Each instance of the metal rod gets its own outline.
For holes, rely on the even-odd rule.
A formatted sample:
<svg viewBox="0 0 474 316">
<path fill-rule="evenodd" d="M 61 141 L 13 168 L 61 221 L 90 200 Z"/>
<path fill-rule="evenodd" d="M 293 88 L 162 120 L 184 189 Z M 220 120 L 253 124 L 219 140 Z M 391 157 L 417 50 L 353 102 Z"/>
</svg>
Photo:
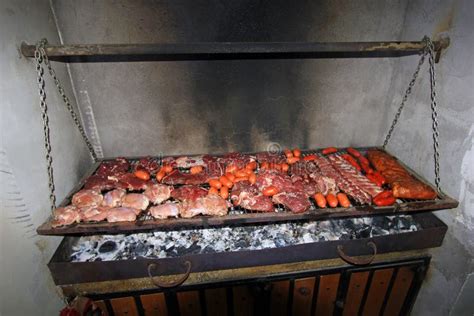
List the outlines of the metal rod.
<svg viewBox="0 0 474 316">
<path fill-rule="evenodd" d="M 423 49 L 425 44 L 420 41 L 399 42 L 391 41 L 387 42 L 226 42 L 192 43 L 142 44 L 90 44 L 68 45 L 45 45 L 45 52 L 51 60 L 67 62 L 87 62 L 167 60 L 217 60 L 240 59 L 271 59 L 346 58 L 396 57 L 419 54 Z M 21 48 L 22 54 L 27 57 L 34 57 L 35 46 L 22 43 Z M 438 52 L 449 45 L 449 38 L 434 42 L 435 50 Z"/>
</svg>

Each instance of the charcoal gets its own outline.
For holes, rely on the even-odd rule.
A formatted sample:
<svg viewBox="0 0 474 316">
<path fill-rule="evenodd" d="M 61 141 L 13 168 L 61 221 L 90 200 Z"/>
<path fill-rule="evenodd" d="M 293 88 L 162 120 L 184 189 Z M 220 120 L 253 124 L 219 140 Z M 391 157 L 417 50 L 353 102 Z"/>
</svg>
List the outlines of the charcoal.
<svg viewBox="0 0 474 316">
<path fill-rule="evenodd" d="M 100 246 L 99 251 L 99 253 L 106 253 L 111 252 L 117 249 L 117 245 L 114 241 L 110 241 L 110 240 L 105 242 Z"/>
</svg>

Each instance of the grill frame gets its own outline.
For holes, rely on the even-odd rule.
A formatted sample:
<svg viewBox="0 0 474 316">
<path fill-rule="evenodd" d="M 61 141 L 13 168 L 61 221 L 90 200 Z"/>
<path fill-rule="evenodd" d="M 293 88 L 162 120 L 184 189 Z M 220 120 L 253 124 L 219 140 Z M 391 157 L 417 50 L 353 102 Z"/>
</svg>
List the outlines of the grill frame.
<svg viewBox="0 0 474 316">
<path fill-rule="evenodd" d="M 147 219 L 139 219 L 134 222 L 124 222 L 110 223 L 106 222 L 88 223 L 77 223 L 69 226 L 52 228 L 51 223 L 51 217 L 37 229 L 39 235 L 78 235 L 128 233 L 144 231 L 172 230 L 184 228 L 201 228 L 257 224 L 275 223 L 289 221 L 307 221 L 348 218 L 381 215 L 412 214 L 456 208 L 459 202 L 442 192 L 438 192 L 438 198 L 434 200 L 403 200 L 393 206 L 381 207 L 370 205 L 358 205 L 347 208 L 342 207 L 321 209 L 317 208 L 311 200 L 312 208 L 304 213 L 296 214 L 289 211 L 264 213 L 248 211 L 242 214 L 231 214 L 220 217 L 204 216 L 200 215 L 192 218 L 176 218 L 163 220 Z M 104 158 L 95 163 L 62 202 L 60 206 L 69 204 L 73 195 L 82 188 L 87 178 L 97 170 L 101 162 L 111 160 L 116 158 Z M 435 189 L 430 183 L 393 155 L 380 147 L 359 147 L 358 150 L 364 153 L 370 149 L 377 149 L 383 151 L 394 157 L 413 177 Z M 314 150 L 303 150 L 302 155 L 318 153 L 320 149 Z M 143 157 L 125 157 L 130 160 L 136 160 Z M 164 157 L 195 156 L 199 155 L 180 155 L 178 156 L 166 156 Z"/>
</svg>

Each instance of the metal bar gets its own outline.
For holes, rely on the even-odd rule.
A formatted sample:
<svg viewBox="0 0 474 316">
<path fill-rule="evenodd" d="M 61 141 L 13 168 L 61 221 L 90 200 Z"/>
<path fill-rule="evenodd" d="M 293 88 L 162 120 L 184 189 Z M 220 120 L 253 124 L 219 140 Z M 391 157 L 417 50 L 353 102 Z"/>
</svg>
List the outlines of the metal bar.
<svg viewBox="0 0 474 316">
<path fill-rule="evenodd" d="M 216 60 L 239 59 L 259 59 L 334 58 L 396 57 L 419 54 L 423 49 L 425 45 L 423 41 L 388 41 L 386 42 L 220 42 L 186 43 L 138 44 L 89 44 L 67 45 L 46 45 L 45 50 L 49 58 L 53 60 L 67 62 L 97 62 L 118 61 L 177 60 Z M 23 42 L 21 46 L 21 52 L 26 57 L 34 57 L 35 46 Z M 434 42 L 435 50 L 438 52 L 449 45 L 449 38 Z"/>
</svg>

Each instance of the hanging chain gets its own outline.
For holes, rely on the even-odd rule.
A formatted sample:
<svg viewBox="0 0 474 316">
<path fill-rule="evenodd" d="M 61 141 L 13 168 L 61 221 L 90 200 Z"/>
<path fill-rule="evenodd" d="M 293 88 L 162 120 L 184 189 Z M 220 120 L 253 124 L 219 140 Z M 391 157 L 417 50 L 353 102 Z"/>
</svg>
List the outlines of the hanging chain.
<svg viewBox="0 0 474 316">
<path fill-rule="evenodd" d="M 410 94 L 415 83 L 421 68 L 425 60 L 426 52 L 426 47 L 421 56 L 415 71 L 409 84 L 407 89 L 406 90 L 401 103 L 397 111 L 393 121 L 384 141 L 383 146 L 384 149 L 388 143 L 397 124 L 402 111 Z"/>
<path fill-rule="evenodd" d="M 50 136 L 49 119 L 47 111 L 46 94 L 45 88 L 44 73 L 44 69 L 42 65 L 43 60 L 43 56 L 40 49 L 41 45 L 44 45 L 44 43 L 40 42 L 36 45 L 35 56 L 37 76 L 37 80 L 40 98 L 41 116 L 43 124 L 44 138 L 44 144 L 46 153 L 46 157 L 48 177 L 48 182 L 50 193 L 51 212 L 53 212 L 56 206 L 55 188 L 54 181 L 52 161 L 51 150 Z"/>
<path fill-rule="evenodd" d="M 51 76 L 57 88 L 58 92 L 61 96 L 68 110 L 84 141 L 87 147 L 94 162 L 97 161 L 97 156 L 94 149 L 92 144 L 88 138 L 86 133 L 78 116 L 75 111 L 75 110 L 65 92 L 53 68 L 52 67 L 50 62 L 45 51 L 44 46 L 46 44 L 46 40 L 44 39 L 40 41 L 41 45 L 39 46 L 40 54 L 42 55 L 44 64 L 46 65 Z"/>
<path fill-rule="evenodd" d="M 435 184 L 438 191 L 440 191 L 440 185 L 439 162 L 439 143 L 438 120 L 437 106 L 436 95 L 436 81 L 435 72 L 434 45 L 430 38 L 426 37 L 425 40 L 427 44 L 429 56 L 430 85 L 431 89 L 431 95 L 430 93 L 431 101 L 432 118 L 433 140 L 434 154 L 435 180 Z"/>
<path fill-rule="evenodd" d="M 383 148 L 386 147 L 398 122 L 399 118 L 409 96 L 415 83 L 422 65 L 423 65 L 426 56 L 428 54 L 430 79 L 430 91 L 432 118 L 433 141 L 434 151 L 434 162 L 435 184 L 438 191 L 440 191 L 439 157 L 439 143 L 438 120 L 436 94 L 436 82 L 434 65 L 435 66 L 434 56 L 435 52 L 433 43 L 429 37 L 425 36 L 422 41 L 425 42 L 425 47 L 423 51 L 418 64 L 402 100 L 402 101 L 395 115 L 394 119 L 383 143 Z"/>
<path fill-rule="evenodd" d="M 46 95 L 43 63 L 45 64 L 57 88 L 58 92 L 61 96 L 73 120 L 86 144 L 91 156 L 95 162 L 97 160 L 97 156 L 93 147 L 86 134 L 81 122 L 63 88 L 55 72 L 50 63 L 44 48 L 47 42 L 45 38 L 37 42 L 34 57 L 35 57 L 37 76 L 37 80 L 39 91 L 41 112 L 44 134 L 44 143 L 46 154 L 46 158 L 48 178 L 48 182 L 50 194 L 51 211 L 53 212 L 56 207 L 56 202 L 53 167 L 53 162 L 51 153 L 52 149 L 51 147 L 50 132 L 48 110 L 46 100 Z"/>
</svg>

